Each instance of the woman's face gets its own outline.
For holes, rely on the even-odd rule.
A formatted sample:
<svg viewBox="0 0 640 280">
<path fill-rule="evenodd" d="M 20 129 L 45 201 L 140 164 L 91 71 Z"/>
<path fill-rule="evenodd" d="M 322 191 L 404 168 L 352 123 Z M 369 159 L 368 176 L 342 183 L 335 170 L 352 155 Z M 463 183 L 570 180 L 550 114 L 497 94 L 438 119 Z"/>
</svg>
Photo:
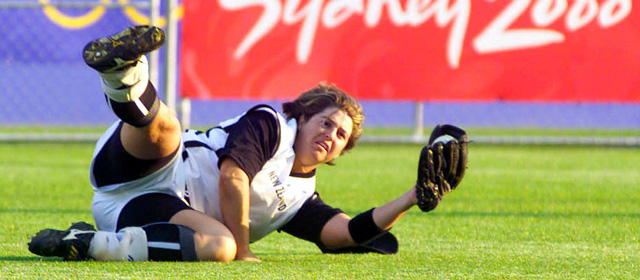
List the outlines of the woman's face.
<svg viewBox="0 0 640 280">
<path fill-rule="evenodd" d="M 310 172 L 321 164 L 326 163 L 336 158 L 341 155 L 352 133 L 353 123 L 352 119 L 343 111 L 335 107 L 329 107 L 307 120 L 303 118 L 298 123 L 298 130 L 294 145 L 294 149 L 296 156 L 293 168 L 293 171 L 297 173 L 306 173 Z"/>
</svg>

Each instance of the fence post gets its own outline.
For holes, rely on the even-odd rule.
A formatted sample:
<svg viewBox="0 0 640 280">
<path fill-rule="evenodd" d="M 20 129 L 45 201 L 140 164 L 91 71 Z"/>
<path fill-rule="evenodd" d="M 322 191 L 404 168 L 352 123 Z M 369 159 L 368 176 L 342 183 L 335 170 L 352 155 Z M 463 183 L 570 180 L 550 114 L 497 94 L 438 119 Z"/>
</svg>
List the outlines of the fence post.
<svg viewBox="0 0 640 280">
<path fill-rule="evenodd" d="M 159 76 L 160 72 L 159 67 L 159 51 L 151 52 L 148 56 L 150 66 L 149 73 L 149 77 L 151 82 L 155 85 L 159 85 Z M 150 24 L 154 26 L 160 26 L 160 12 L 161 0 L 150 0 L 149 4 L 150 6 Z"/>
<path fill-rule="evenodd" d="M 424 110 L 424 105 L 421 101 L 416 101 L 415 106 L 415 113 L 414 130 L 413 137 L 416 141 L 420 141 L 423 135 L 424 119 L 423 120 Z"/>
<path fill-rule="evenodd" d="M 178 0 L 168 0 L 166 7 L 166 31 L 167 39 L 166 57 L 165 61 L 166 65 L 165 70 L 165 79 L 166 103 L 168 108 L 174 112 L 177 112 L 177 81 L 177 41 L 178 39 L 177 16 L 175 12 L 178 6 Z"/>
</svg>

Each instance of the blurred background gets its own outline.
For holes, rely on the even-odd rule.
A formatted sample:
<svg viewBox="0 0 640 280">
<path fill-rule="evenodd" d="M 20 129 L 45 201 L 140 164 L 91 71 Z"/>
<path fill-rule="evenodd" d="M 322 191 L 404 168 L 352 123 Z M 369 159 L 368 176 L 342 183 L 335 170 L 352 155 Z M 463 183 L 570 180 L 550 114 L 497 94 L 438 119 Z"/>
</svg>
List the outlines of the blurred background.
<svg viewBox="0 0 640 280">
<path fill-rule="evenodd" d="M 81 49 L 91 40 L 116 33 L 131 25 L 154 24 L 166 29 L 169 42 L 151 57 L 152 80 L 169 106 L 175 110 L 185 127 L 206 128 L 242 112 L 257 103 L 267 103 L 280 111 L 280 104 L 322 81 L 334 83 L 361 100 L 366 114 L 365 137 L 368 141 L 422 142 L 436 123 L 453 123 L 474 131 L 472 141 L 492 143 L 556 143 L 610 145 L 640 145 L 640 16 L 632 0 L 580 1 L 534 1 L 524 6 L 515 1 L 358 1 L 316 0 L 303 1 L 165 0 L 20 0 L 0 0 L 0 141 L 38 140 L 96 140 L 102 130 L 116 119 L 105 104 L 98 77 L 82 60 Z"/>
</svg>

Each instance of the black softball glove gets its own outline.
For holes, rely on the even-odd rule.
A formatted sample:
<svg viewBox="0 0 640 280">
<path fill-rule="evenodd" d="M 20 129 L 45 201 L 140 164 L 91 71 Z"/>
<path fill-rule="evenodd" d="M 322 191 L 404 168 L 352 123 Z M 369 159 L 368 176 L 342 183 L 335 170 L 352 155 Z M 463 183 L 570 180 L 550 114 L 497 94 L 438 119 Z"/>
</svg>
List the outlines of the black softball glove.
<svg viewBox="0 0 640 280">
<path fill-rule="evenodd" d="M 468 136 L 464 130 L 452 125 L 447 124 L 436 126 L 431 135 L 428 144 L 422 148 L 418 166 L 418 177 L 416 187 L 418 205 L 422 211 L 427 212 L 433 210 L 438 204 L 442 197 L 457 187 L 462 180 L 467 167 L 468 145 Z"/>
</svg>

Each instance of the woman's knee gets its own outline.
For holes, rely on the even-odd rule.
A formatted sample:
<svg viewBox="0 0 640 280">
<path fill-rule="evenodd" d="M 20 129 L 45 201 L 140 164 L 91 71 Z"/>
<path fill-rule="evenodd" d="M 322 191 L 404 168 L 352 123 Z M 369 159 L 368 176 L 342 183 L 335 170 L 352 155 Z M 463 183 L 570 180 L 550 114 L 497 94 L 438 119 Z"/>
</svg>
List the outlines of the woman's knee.
<svg viewBox="0 0 640 280">
<path fill-rule="evenodd" d="M 221 236 L 213 236 L 197 233 L 195 237 L 196 248 L 196 252 L 199 260 L 214 261 L 226 262 L 233 261 L 235 258 L 237 250 L 237 246 L 235 240 L 231 237 L 223 235 Z"/>
<path fill-rule="evenodd" d="M 237 252 L 237 246 L 234 238 L 231 232 L 220 222 L 209 216 L 197 211 L 189 209 L 178 212 L 171 218 L 170 222 L 188 227 L 195 231 L 194 239 L 197 255 L 199 260 L 217 261 L 221 261 L 225 262 L 234 260 Z"/>
<path fill-rule="evenodd" d="M 129 154 L 137 158 L 146 160 L 159 159 L 169 156 L 177 150 L 180 144 L 181 138 L 181 129 L 180 124 L 176 116 L 161 102 L 161 107 L 155 119 L 148 125 L 144 127 L 135 127 L 128 124 L 124 124 L 120 135 L 123 147 Z"/>
</svg>

